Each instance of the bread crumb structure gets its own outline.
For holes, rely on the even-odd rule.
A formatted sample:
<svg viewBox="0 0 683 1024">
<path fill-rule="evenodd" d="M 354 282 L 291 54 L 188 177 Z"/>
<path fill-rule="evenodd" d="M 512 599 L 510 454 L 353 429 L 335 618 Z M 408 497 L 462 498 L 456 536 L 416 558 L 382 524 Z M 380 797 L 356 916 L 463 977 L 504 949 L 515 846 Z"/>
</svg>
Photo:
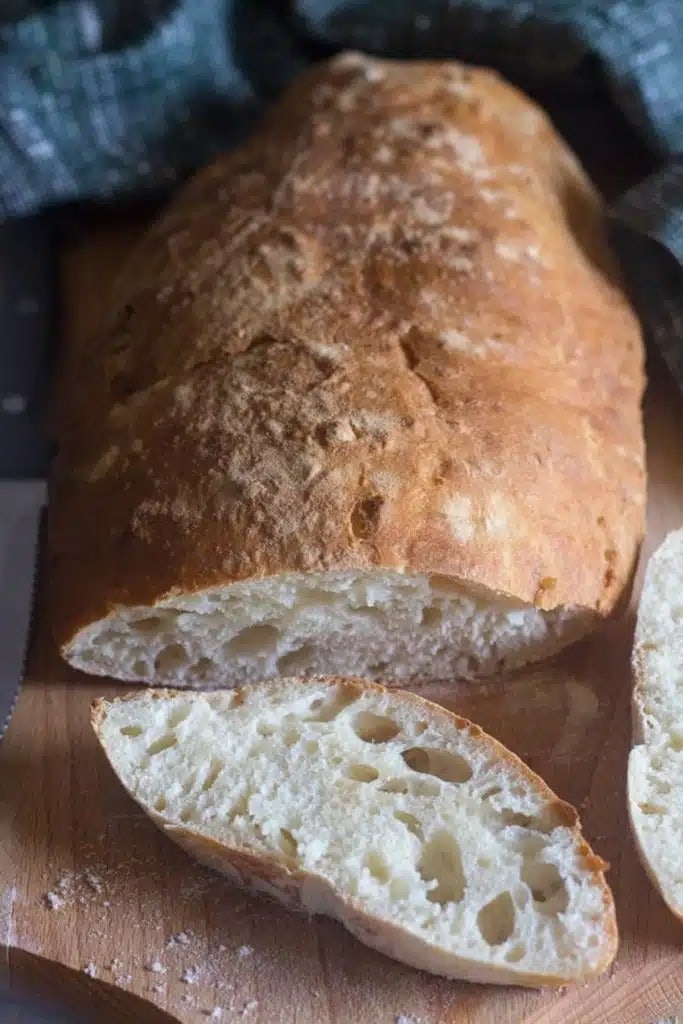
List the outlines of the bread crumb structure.
<svg viewBox="0 0 683 1024">
<path fill-rule="evenodd" d="M 634 745 L 630 753 L 628 769 L 628 792 L 631 823 L 641 859 L 652 880 L 673 913 L 683 920 L 683 528 L 670 533 L 648 563 L 638 612 L 633 657 L 635 684 L 633 704 Z"/>
<path fill-rule="evenodd" d="M 162 690 L 97 705 L 93 723 L 110 761 L 126 787 L 168 836 L 237 883 L 255 888 L 296 907 L 337 917 L 362 941 L 402 961 L 433 972 L 470 980 L 539 985 L 584 979 L 606 968 L 615 953 L 617 937 L 612 899 L 603 877 L 604 864 L 592 853 L 579 832 L 576 813 L 508 751 L 474 725 L 420 698 L 355 681 L 295 679 L 200 695 Z"/>
</svg>

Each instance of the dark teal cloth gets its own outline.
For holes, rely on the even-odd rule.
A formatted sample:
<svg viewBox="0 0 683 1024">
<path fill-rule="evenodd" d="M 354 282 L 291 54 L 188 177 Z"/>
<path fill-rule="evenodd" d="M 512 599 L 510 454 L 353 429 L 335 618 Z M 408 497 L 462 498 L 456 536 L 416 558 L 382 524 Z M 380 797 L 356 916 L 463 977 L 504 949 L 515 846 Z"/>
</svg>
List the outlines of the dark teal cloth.
<svg viewBox="0 0 683 1024">
<path fill-rule="evenodd" d="M 451 57 L 492 65 L 531 91 L 594 100 L 624 117 L 650 154 L 652 172 L 614 205 L 615 240 L 644 323 L 683 387 L 683 0 L 313 0 L 42 0 L 0 0 L 0 220 L 73 199 L 112 199 L 158 193 L 246 133 L 259 109 L 309 62 L 346 47 L 400 57 Z"/>
</svg>

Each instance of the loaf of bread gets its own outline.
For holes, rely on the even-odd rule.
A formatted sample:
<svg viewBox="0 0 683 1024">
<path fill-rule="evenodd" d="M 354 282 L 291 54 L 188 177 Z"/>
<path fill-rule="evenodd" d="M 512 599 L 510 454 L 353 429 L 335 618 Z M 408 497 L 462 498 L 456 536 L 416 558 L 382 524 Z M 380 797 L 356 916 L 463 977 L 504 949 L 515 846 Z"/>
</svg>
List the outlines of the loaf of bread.
<svg viewBox="0 0 683 1024">
<path fill-rule="evenodd" d="M 493 73 L 450 63 L 394 63 L 347 54 L 307 74 L 286 94 L 251 141 L 194 178 L 146 237 L 122 275 L 103 331 L 88 350 L 63 403 L 60 454 L 53 490 L 50 545 L 56 633 L 66 660 L 87 672 L 176 685 L 233 685 L 278 674 L 343 673 L 402 681 L 475 676 L 538 659 L 577 639 L 614 611 L 629 587 L 643 524 L 642 357 L 639 327 L 621 289 L 605 239 L 601 204 L 577 162 L 539 109 Z"/>
<path fill-rule="evenodd" d="M 638 613 L 633 658 L 634 679 L 633 722 L 634 745 L 630 753 L 628 769 L 628 800 L 632 829 L 643 865 L 673 913 L 683 920 L 683 528 L 670 533 L 648 563 Z"/>
<path fill-rule="evenodd" d="M 98 701 L 93 712 L 93 725 L 112 766 L 129 792 L 167 835 L 199 859 L 241 885 L 263 891 L 292 906 L 338 918 L 359 940 L 405 963 L 439 974 L 481 982 L 550 985 L 585 979 L 609 966 L 617 946 L 614 905 L 603 875 L 605 864 L 592 853 L 580 834 L 577 815 L 514 755 L 471 723 L 417 696 L 352 679 L 277 680 L 237 690 L 201 694 L 178 691 L 145 691 L 112 702 Z"/>
</svg>

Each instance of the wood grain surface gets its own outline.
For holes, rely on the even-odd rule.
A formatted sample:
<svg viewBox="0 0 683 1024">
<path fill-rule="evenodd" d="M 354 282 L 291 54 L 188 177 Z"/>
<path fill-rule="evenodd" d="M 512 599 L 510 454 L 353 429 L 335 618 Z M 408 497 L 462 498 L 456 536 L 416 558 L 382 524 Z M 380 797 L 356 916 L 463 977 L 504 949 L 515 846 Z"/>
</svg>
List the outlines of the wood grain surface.
<svg viewBox="0 0 683 1024">
<path fill-rule="evenodd" d="M 87 711 L 93 697 L 121 692 L 112 684 L 82 677 L 59 662 L 46 615 L 39 602 L 27 680 L 8 734 L 0 747 L 0 924 L 5 966 L 12 981 L 63 995 L 101 1022 L 219 1021 L 223 1024 L 442 1024 L 645 1024 L 683 1007 L 683 927 L 669 915 L 637 861 L 627 824 L 625 775 L 630 729 L 629 657 L 634 611 L 551 664 L 494 684 L 444 687 L 421 691 L 475 720 L 518 753 L 564 797 L 579 806 L 586 833 L 597 851 L 610 861 L 622 944 L 614 970 L 595 984 L 558 993 L 456 984 L 403 967 L 361 946 L 333 921 L 294 916 L 266 900 L 248 897 L 196 865 L 156 830 L 119 787 L 90 730 Z M 668 529 L 683 524 L 683 402 L 659 364 L 651 366 L 646 408 L 650 486 L 646 558 Z M 68 354 L 85 342 L 100 313 L 107 286 L 135 236 L 135 226 L 112 223 L 71 243 L 64 264 L 64 323 Z"/>
</svg>

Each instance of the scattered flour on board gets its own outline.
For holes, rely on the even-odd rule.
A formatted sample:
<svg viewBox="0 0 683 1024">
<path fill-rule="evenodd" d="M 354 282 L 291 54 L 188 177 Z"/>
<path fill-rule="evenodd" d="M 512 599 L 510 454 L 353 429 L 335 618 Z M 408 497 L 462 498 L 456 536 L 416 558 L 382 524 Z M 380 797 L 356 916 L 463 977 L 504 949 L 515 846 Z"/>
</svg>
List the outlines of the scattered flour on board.
<svg viewBox="0 0 683 1024">
<path fill-rule="evenodd" d="M 67 870 L 62 873 L 54 885 L 44 896 L 44 902 L 48 909 L 57 911 L 74 904 L 82 905 L 94 901 L 96 897 L 104 894 L 104 883 L 101 876 L 92 871 L 78 872 Z M 104 900 L 104 906 L 110 906 L 110 901 Z"/>
<path fill-rule="evenodd" d="M 250 956 L 254 953 L 254 948 L 249 945 L 245 944 L 238 947 L 236 952 L 239 958 L 246 958 Z"/>
<path fill-rule="evenodd" d="M 181 981 L 186 984 L 193 985 L 199 981 L 201 973 L 201 967 L 198 965 L 194 965 L 184 969 L 181 976 Z"/>
<path fill-rule="evenodd" d="M 89 977 L 94 979 L 98 977 L 98 969 L 92 960 L 87 963 L 83 969 L 83 972 Z"/>
<path fill-rule="evenodd" d="M 193 933 L 188 931 L 182 931 L 171 936 L 166 943 L 166 949 L 172 950 L 181 947 L 187 947 L 192 943 L 193 937 Z"/>
<path fill-rule="evenodd" d="M 420 1024 L 421 1019 L 411 1015 L 400 1013 L 395 1018 L 395 1024 Z"/>
</svg>

